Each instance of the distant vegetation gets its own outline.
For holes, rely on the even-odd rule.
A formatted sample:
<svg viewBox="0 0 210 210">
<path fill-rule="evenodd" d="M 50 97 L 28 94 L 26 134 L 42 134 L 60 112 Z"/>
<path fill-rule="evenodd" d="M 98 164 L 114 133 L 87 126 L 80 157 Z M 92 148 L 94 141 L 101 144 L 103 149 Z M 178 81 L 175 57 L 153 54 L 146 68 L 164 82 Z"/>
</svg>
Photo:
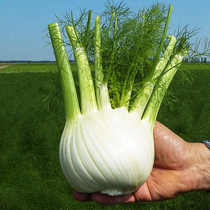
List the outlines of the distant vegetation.
<svg viewBox="0 0 210 210">
<path fill-rule="evenodd" d="M 184 62 L 187 63 L 208 63 L 208 61 L 207 57 L 200 57 L 202 58 L 198 57 L 193 57 L 195 58 L 188 59 L 184 59 Z"/>
<path fill-rule="evenodd" d="M 44 63 L 42 64 L 56 63 L 56 61 L 40 60 L 41 61 L 25 60 L 13 60 L 5 61 L 1 60 L 3 61 L 0 60 L 0 65 L 3 64 L 9 64 L 7 63 L 14 64 L 29 64 Z M 187 63 L 207 63 L 209 62 L 207 57 L 195 57 L 191 59 L 184 59 L 184 62 Z M 70 60 L 71 63 L 75 63 L 75 61 L 74 60 Z"/>
<path fill-rule="evenodd" d="M 51 63 L 43 63 L 19 64 L 0 64 L 0 73 L 11 73 L 28 72 L 36 72 L 34 73 L 41 72 L 58 72 L 57 66 L 55 62 L 54 64 L 53 62 Z M 210 63 L 183 63 L 181 69 L 184 70 L 196 70 L 194 69 L 201 70 L 210 70 Z M 75 63 L 71 63 L 71 67 L 73 71 L 77 71 L 77 67 Z M 91 69 L 94 70 L 94 66 L 95 65 L 91 64 Z M 7 68 L 2 68 L 5 66 Z"/>
</svg>

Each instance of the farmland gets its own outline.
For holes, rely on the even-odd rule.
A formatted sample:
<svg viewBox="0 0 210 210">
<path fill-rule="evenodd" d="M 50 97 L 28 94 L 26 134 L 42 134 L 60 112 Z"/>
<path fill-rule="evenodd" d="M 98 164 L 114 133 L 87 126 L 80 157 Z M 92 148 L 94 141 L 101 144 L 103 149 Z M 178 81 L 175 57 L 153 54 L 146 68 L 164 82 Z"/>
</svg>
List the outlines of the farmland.
<svg viewBox="0 0 210 210">
<path fill-rule="evenodd" d="M 19 64 L 0 69 L 0 175 L 0 209 L 111 209 L 201 209 L 209 209 L 210 195 L 206 192 L 194 192 L 183 195 L 169 201 L 149 203 L 137 203 L 124 205 L 110 206 L 99 205 L 94 203 L 80 203 L 74 200 L 72 196 L 73 190 L 64 178 L 60 168 L 58 157 L 58 149 L 60 137 L 65 123 L 64 107 L 62 99 L 62 94 L 57 90 L 60 85 L 59 75 L 55 64 Z M 209 138 L 210 132 L 210 64 L 184 64 L 181 71 L 175 77 L 169 89 L 169 95 L 164 101 L 162 105 L 158 116 L 158 120 L 187 141 L 196 142 Z M 53 100 L 49 100 L 52 93 L 56 96 Z M 76 72 L 76 66 L 73 64 L 73 71 Z"/>
</svg>

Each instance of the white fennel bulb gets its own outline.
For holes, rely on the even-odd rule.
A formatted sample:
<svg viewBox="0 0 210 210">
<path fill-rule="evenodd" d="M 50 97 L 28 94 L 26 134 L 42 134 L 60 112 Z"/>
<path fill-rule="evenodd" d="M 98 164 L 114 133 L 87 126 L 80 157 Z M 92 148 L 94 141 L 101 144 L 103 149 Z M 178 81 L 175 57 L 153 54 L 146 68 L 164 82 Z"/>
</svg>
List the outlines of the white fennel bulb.
<svg viewBox="0 0 210 210">
<path fill-rule="evenodd" d="M 137 112 L 130 113 L 124 108 L 119 108 L 114 110 L 110 108 L 107 108 L 95 113 L 89 113 L 78 117 L 78 119 L 67 121 L 63 133 L 60 144 L 60 161 L 63 172 L 66 178 L 69 182 L 77 191 L 89 193 L 94 192 L 100 192 L 112 195 L 117 195 L 129 193 L 134 191 L 146 181 L 152 169 L 154 160 L 154 145 L 152 132 L 153 128 L 149 122 L 140 118 Z"/>
<path fill-rule="evenodd" d="M 91 11 L 89 12 L 87 26 L 83 33 L 79 33 L 75 26 L 80 24 L 72 22 L 72 26 L 67 25 L 65 28 L 73 50 L 77 65 L 79 85 L 80 102 L 78 98 L 78 92 L 75 86 L 75 82 L 58 23 L 49 24 L 49 29 L 51 40 L 61 80 L 66 116 L 66 124 L 61 138 L 59 151 L 61 168 L 66 178 L 73 188 L 80 192 L 86 193 L 99 192 L 110 195 L 119 195 L 133 192 L 146 181 L 150 174 L 154 163 L 154 147 L 153 130 L 158 111 L 165 93 L 173 77 L 187 53 L 187 46 L 189 46 L 185 37 L 178 40 L 173 36 L 166 36 L 167 29 L 172 9 L 170 5 L 167 17 L 163 18 L 158 5 L 150 10 L 143 10 L 135 20 L 125 16 L 120 21 L 121 12 L 117 10 L 111 12 L 110 22 L 106 23 L 101 27 L 99 15 L 95 19 L 95 27 L 90 29 Z M 88 56 L 94 59 L 94 79 L 92 76 Z M 159 21 L 154 18 L 150 20 L 151 11 Z M 144 20 L 150 21 L 148 26 Z M 83 21 L 83 15 L 80 20 Z M 146 26 L 151 28 L 147 30 Z"/>
</svg>

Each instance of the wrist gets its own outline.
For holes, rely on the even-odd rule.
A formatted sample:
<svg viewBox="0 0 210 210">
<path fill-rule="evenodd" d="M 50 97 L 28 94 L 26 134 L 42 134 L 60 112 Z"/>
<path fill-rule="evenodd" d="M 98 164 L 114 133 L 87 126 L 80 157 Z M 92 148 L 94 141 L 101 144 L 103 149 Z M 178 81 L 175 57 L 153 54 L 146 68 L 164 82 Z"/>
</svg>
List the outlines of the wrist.
<svg viewBox="0 0 210 210">
<path fill-rule="evenodd" d="M 210 150 L 202 143 L 190 143 L 191 149 L 191 170 L 193 177 L 192 187 L 192 191 L 201 190 L 210 190 Z"/>
</svg>

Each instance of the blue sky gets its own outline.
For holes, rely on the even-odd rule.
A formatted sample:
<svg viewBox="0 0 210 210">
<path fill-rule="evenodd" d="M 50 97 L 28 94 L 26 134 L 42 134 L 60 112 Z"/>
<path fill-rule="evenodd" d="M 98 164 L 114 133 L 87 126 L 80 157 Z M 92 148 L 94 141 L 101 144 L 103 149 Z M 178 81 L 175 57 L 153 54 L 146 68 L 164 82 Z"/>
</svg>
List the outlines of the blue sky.
<svg viewBox="0 0 210 210">
<path fill-rule="evenodd" d="M 60 17 L 67 12 L 73 11 L 75 15 L 79 14 L 80 10 L 79 8 L 93 9 L 93 15 L 102 11 L 104 7 L 103 4 L 107 1 L 91 0 L 17 0 L 0 0 L 0 6 L 1 10 L 0 17 L 0 60 L 54 60 L 54 58 L 51 47 L 45 47 L 47 39 L 45 37 L 47 25 L 56 21 L 55 15 Z M 174 30 L 178 28 L 178 26 L 182 27 L 188 24 L 190 29 L 197 27 L 201 29 L 197 37 L 203 39 L 206 37 L 210 37 L 210 0 L 204 0 L 200 1 L 196 0 L 163 0 L 158 2 L 163 3 L 167 5 L 172 4 L 174 8 L 173 11 L 170 24 L 170 29 L 169 33 L 173 34 Z M 134 11 L 144 6 L 148 6 L 158 1 L 148 0 L 124 0 L 123 2 Z M 120 3 L 122 0 L 114 0 L 115 3 Z"/>
</svg>

